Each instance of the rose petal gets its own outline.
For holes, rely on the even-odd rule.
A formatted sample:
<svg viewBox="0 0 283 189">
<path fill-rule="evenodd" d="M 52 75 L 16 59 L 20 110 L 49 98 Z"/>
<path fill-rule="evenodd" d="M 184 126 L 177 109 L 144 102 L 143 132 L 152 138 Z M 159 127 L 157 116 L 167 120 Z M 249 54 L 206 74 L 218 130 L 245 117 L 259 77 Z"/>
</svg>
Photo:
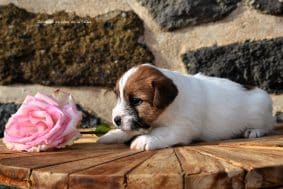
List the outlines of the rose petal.
<svg viewBox="0 0 283 189">
<path fill-rule="evenodd" d="M 63 134 L 63 135 L 67 135 L 72 132 L 76 129 L 76 127 L 81 120 L 82 118 L 82 113 L 77 111 L 73 106 L 65 106 L 64 108 L 64 112 L 69 115 L 71 119 L 68 124 L 66 129 Z"/>
<path fill-rule="evenodd" d="M 59 106 L 58 102 L 54 99 L 51 97 L 42 93 L 39 93 L 39 92 L 35 95 L 35 99 L 36 98 L 46 102 L 48 104 L 56 106 Z"/>
<path fill-rule="evenodd" d="M 34 112 L 30 112 L 29 117 L 29 121 L 34 125 L 35 125 L 40 122 L 42 122 L 46 124 L 46 126 L 48 126 L 50 128 L 54 125 L 53 120 L 49 114 L 47 113 L 49 112 L 43 111 L 32 111 Z"/>
<path fill-rule="evenodd" d="M 58 146 L 56 147 L 59 148 L 63 148 L 65 147 L 73 144 L 76 139 L 77 141 L 78 137 L 79 139 L 81 135 L 79 131 L 73 131 L 75 132 L 71 133 L 65 137 L 65 142 L 64 142 Z"/>
</svg>

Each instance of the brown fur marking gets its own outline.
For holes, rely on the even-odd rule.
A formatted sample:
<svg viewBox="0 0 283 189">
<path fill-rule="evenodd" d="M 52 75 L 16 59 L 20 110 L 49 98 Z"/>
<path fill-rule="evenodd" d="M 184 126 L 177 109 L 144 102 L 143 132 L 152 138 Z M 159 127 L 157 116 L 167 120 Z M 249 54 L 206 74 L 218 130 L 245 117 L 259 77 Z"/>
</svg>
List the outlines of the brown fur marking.
<svg viewBox="0 0 283 189">
<path fill-rule="evenodd" d="M 130 95 L 131 96 L 140 98 L 144 101 L 139 105 L 134 107 L 137 112 L 140 119 L 147 124 L 151 124 L 164 110 L 170 103 L 174 100 L 178 93 L 177 87 L 174 84 L 172 80 L 165 76 L 158 70 L 152 67 L 148 66 L 140 66 L 136 72 L 129 78 L 125 86 L 124 91 L 125 96 L 127 103 Z"/>
</svg>

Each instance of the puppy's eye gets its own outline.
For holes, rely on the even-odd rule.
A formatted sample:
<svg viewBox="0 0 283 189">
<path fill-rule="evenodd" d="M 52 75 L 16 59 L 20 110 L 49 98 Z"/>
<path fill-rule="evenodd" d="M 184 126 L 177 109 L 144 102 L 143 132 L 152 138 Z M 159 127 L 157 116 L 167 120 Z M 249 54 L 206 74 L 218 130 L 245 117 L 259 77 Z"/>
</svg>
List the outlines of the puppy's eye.
<svg viewBox="0 0 283 189">
<path fill-rule="evenodd" d="M 131 97 L 130 96 L 129 101 L 132 106 L 137 106 L 141 104 L 143 102 L 142 99 L 141 99 L 137 97 Z"/>
</svg>

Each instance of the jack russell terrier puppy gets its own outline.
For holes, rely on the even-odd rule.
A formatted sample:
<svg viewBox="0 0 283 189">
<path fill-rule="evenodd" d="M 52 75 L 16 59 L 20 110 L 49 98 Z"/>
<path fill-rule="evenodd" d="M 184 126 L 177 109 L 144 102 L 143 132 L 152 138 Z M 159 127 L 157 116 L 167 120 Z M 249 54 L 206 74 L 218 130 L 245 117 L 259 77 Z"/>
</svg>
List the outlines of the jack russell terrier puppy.
<svg viewBox="0 0 283 189">
<path fill-rule="evenodd" d="M 125 73 L 117 82 L 115 89 L 117 97 L 117 103 L 112 112 L 113 118 L 113 122 L 117 128 L 111 131 L 99 138 L 98 143 L 124 143 L 135 137 L 131 144 L 131 149 L 146 150 L 150 150 L 164 148 L 179 144 L 186 145 L 190 144 L 194 140 L 201 140 L 208 141 L 232 138 L 236 136 L 242 135 L 247 138 L 254 138 L 263 136 L 271 131 L 275 122 L 272 112 L 272 102 L 270 96 L 264 91 L 258 88 L 253 88 L 244 86 L 226 79 L 206 76 L 201 74 L 191 75 L 187 75 L 161 68 L 148 64 L 144 64 L 132 68 Z"/>
</svg>

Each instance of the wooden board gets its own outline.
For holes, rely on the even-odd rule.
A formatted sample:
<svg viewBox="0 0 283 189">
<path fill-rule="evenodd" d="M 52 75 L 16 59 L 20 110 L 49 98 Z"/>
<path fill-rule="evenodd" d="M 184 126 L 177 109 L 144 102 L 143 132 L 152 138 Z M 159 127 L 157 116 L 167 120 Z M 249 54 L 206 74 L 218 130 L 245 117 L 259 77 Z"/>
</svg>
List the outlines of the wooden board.
<svg viewBox="0 0 283 189">
<path fill-rule="evenodd" d="M 254 139 L 241 139 L 221 141 L 217 141 L 209 143 L 198 143 L 183 147 L 177 147 L 146 152 L 131 150 L 125 145 L 105 145 L 93 143 L 78 143 L 68 148 L 49 152 L 34 153 L 20 152 L 13 152 L 8 150 L 2 145 L 0 145 L 0 184 L 12 185 L 22 188 L 52 188 L 57 189 L 98 188 L 155 189 L 171 189 L 188 188 L 192 189 L 196 188 L 200 189 L 217 188 L 276 188 L 283 187 L 283 135 L 277 135 Z"/>
<path fill-rule="evenodd" d="M 267 136 L 262 138 L 246 139 L 236 139 L 220 141 L 208 142 L 199 143 L 193 144 L 197 146 L 204 145 L 210 145 L 229 146 L 257 146 L 276 147 L 283 147 L 283 135 L 274 136 Z"/>
<path fill-rule="evenodd" d="M 244 175 L 244 171 L 243 169 L 228 163 L 200 153 L 195 151 L 190 147 L 181 147 L 176 149 L 177 155 L 180 160 L 182 168 L 185 173 L 185 188 L 190 189 L 194 189 L 194 188 L 198 189 L 221 188 L 234 188 L 236 189 L 243 188 Z"/>
<path fill-rule="evenodd" d="M 273 187 L 283 185 L 283 148 L 273 147 L 267 147 L 255 148 L 251 147 L 247 148 L 230 146 L 204 146 L 200 147 L 195 147 L 194 149 L 200 152 L 223 161 L 229 162 L 231 164 L 245 169 L 247 172 L 245 180 L 246 180 L 246 188 L 250 188 Z"/>
<path fill-rule="evenodd" d="M 125 184 L 125 175 L 130 171 L 150 157 L 154 154 L 154 151 L 150 151 L 148 152 L 142 152 L 135 155 L 129 156 L 113 161 L 109 163 L 97 166 L 86 170 L 71 174 L 69 180 L 70 180 L 69 187 L 70 189 L 85 188 L 99 188 L 110 189 L 123 188 Z"/>
<path fill-rule="evenodd" d="M 134 154 L 139 153 L 138 151 L 120 150 L 116 150 L 118 151 L 113 151 L 109 153 L 101 154 L 99 156 L 80 160 L 69 162 L 51 166 L 46 167 L 38 169 L 34 169 L 31 176 L 32 186 L 35 188 L 67 188 L 68 182 L 68 178 L 69 174 L 87 169 L 94 167 L 98 165 L 113 161 L 122 157 L 125 157 Z"/>
<path fill-rule="evenodd" d="M 133 189 L 152 189 L 156 188 L 169 189 L 173 188 L 176 189 L 183 189 L 183 184 L 182 171 L 177 158 L 173 149 L 171 148 L 169 149 L 164 149 L 159 151 L 154 155 L 132 171 L 127 175 L 127 187 Z"/>
</svg>

